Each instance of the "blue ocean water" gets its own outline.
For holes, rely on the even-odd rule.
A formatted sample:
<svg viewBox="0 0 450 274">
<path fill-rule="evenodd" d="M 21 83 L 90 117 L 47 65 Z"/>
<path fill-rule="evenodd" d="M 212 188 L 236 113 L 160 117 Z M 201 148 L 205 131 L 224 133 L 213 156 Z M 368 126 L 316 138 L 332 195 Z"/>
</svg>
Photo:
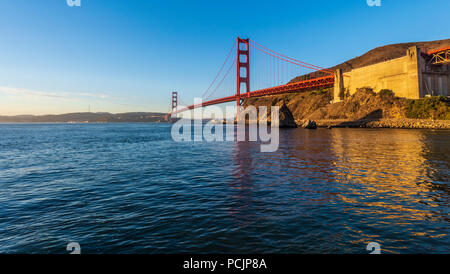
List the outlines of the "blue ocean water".
<svg viewBox="0 0 450 274">
<path fill-rule="evenodd" d="M 374 129 L 324 129 L 314 130 L 294 129 L 280 131 L 280 150 L 272 153 L 260 153 L 260 144 L 252 142 L 178 143 L 171 140 L 170 124 L 2 124 L 0 131 L 0 253 L 68 253 L 65 248 L 69 242 L 79 242 L 83 253 L 324 253 L 368 253 L 366 247 L 369 242 L 379 242 L 383 253 L 449 253 L 449 201 L 450 131 Z"/>
</svg>

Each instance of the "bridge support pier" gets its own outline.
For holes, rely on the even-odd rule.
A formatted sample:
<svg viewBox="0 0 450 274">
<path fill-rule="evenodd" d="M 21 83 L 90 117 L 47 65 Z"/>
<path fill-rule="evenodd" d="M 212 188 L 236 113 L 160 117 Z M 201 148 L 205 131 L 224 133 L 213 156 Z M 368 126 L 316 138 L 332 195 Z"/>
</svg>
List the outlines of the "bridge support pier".
<svg viewBox="0 0 450 274">
<path fill-rule="evenodd" d="M 334 96 L 333 103 L 341 102 L 344 98 L 344 91 L 345 93 L 344 86 L 344 82 L 343 73 L 342 69 L 337 69 L 335 72 L 334 91 Z"/>
</svg>

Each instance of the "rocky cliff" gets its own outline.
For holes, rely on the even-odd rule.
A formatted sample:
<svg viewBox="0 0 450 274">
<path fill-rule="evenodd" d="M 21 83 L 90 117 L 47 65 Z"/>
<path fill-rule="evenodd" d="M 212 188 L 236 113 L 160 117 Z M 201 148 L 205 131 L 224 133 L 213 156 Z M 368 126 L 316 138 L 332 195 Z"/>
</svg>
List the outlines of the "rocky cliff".
<svg viewBox="0 0 450 274">
<path fill-rule="evenodd" d="M 308 121 L 316 121 L 318 125 L 323 127 L 332 126 L 359 127 L 363 126 L 380 127 L 411 128 L 450 128 L 450 99 L 443 97 L 437 97 L 425 98 L 417 100 L 409 100 L 395 97 L 392 92 L 386 90 L 377 94 L 368 88 L 362 88 L 344 101 L 332 104 L 329 103 L 331 96 L 329 91 L 323 91 L 319 92 L 315 91 L 281 96 L 273 96 L 246 100 L 244 105 L 268 106 L 275 105 L 281 107 L 284 103 L 290 109 L 297 125 L 301 125 Z"/>
</svg>

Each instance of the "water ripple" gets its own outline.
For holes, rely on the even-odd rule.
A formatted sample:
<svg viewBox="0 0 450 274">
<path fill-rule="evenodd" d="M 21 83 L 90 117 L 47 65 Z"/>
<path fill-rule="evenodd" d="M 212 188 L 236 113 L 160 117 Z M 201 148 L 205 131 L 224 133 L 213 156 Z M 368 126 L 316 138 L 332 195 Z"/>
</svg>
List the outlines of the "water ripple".
<svg viewBox="0 0 450 274">
<path fill-rule="evenodd" d="M 259 153 L 259 143 L 174 143 L 170 137 L 170 124 L 126 124 L 40 125 L 0 125 L 0 253 L 66 253 L 65 248 L 70 241 L 80 242 L 84 253 L 304 253 L 365 253 L 367 242 L 378 241 L 385 253 L 449 253 L 449 238 L 449 131 L 341 129 L 309 131 L 300 129 L 280 131 L 280 149 L 273 153 Z"/>
</svg>

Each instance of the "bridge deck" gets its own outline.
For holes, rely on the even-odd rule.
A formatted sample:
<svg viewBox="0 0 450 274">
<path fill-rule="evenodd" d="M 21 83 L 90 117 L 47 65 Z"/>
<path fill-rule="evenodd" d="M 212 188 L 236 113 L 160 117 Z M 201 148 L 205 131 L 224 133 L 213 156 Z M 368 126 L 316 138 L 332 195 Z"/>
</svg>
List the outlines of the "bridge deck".
<svg viewBox="0 0 450 274">
<path fill-rule="evenodd" d="M 437 65 L 448 64 L 450 63 L 450 47 L 446 47 L 444 48 L 438 49 L 431 51 L 427 52 L 427 54 L 431 56 L 431 64 Z"/>
<path fill-rule="evenodd" d="M 448 47 L 442 48 L 430 51 L 427 52 L 427 55 L 430 55 L 438 53 L 443 52 L 450 50 L 450 46 Z"/>
<path fill-rule="evenodd" d="M 334 87 L 334 75 L 331 75 L 302 81 L 260 90 L 258 90 L 246 93 L 240 94 L 239 98 L 243 99 L 248 98 L 261 97 L 266 96 L 283 94 L 303 91 L 321 88 Z M 179 110 L 172 112 L 172 115 L 197 108 L 213 105 L 236 101 L 238 98 L 237 94 L 232 96 L 226 97 L 209 101 L 203 102 L 199 104 L 188 106 Z"/>
</svg>

